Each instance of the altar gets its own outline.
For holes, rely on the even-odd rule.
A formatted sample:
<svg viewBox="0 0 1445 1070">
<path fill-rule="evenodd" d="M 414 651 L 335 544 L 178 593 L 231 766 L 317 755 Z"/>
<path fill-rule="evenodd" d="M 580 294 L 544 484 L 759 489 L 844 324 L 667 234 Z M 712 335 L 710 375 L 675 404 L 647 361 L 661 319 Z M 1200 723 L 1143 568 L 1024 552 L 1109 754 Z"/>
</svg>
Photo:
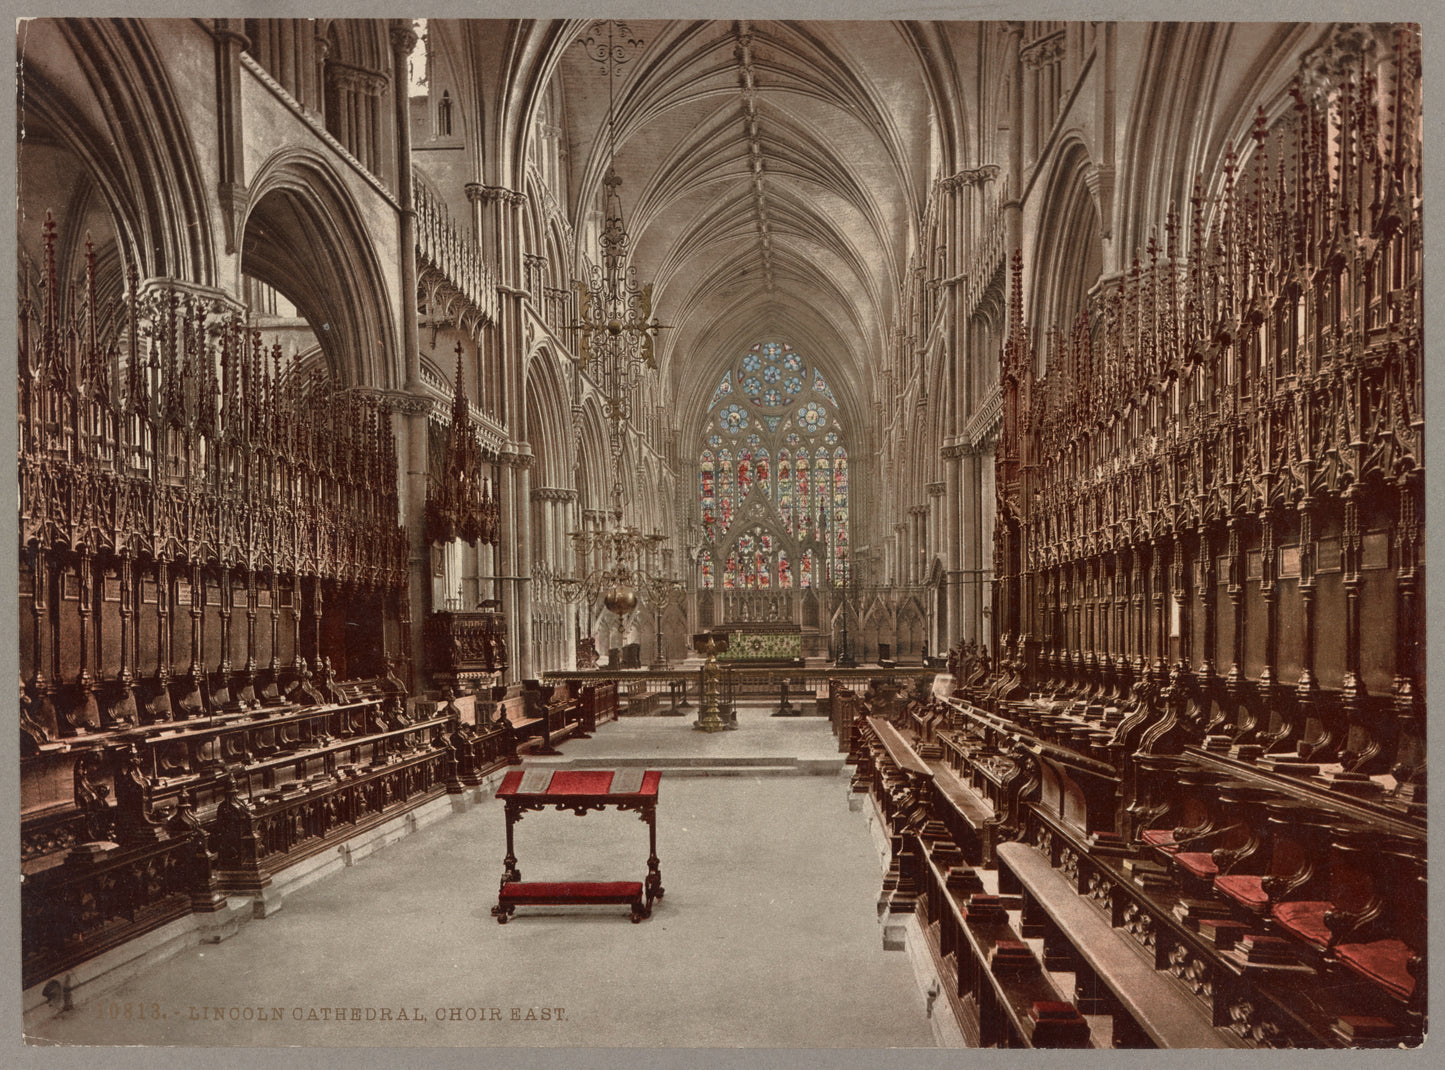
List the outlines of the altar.
<svg viewBox="0 0 1445 1070">
<path fill-rule="evenodd" d="M 743 664 L 749 666 L 793 666 L 803 664 L 802 628 L 794 623 L 742 622 L 723 626 L 729 635 L 728 649 L 717 657 L 720 663 Z"/>
</svg>

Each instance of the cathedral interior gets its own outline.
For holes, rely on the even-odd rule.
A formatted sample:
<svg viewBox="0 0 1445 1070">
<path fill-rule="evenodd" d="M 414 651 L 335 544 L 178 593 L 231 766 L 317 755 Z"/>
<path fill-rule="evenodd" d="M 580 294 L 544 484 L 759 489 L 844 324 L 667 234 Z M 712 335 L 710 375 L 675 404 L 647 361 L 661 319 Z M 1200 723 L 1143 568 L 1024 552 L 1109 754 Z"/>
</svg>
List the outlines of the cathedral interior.
<svg viewBox="0 0 1445 1070">
<path fill-rule="evenodd" d="M 156 1005 L 135 992 L 195 966 L 186 956 L 252 953 L 286 961 L 269 932 L 365 870 L 404 887 L 428 879 L 398 854 L 473 827 L 477 877 L 453 874 L 476 913 L 458 916 L 482 963 L 504 941 L 508 963 L 556 956 L 552 934 L 621 961 L 644 933 L 684 940 L 704 873 L 670 854 L 680 837 L 669 802 L 737 797 L 698 868 L 725 881 L 731 855 L 773 858 L 805 935 L 818 916 L 871 926 L 851 988 L 872 993 L 863 958 L 913 968 L 918 988 L 897 1011 L 940 1045 L 999 1048 L 1416 1048 L 1427 1030 L 1423 138 L 1420 28 L 1406 23 L 37 18 L 18 23 L 18 634 L 20 911 L 26 1033 L 66 1043 L 68 1023 Z M 652 835 L 644 880 L 526 882 L 548 823 L 578 827 L 546 862 L 569 858 L 606 840 L 599 817 L 531 815 L 546 807 L 634 810 Z M 810 821 L 789 791 L 833 786 L 809 845 L 796 855 L 747 844 L 774 827 Z M 855 841 L 865 846 L 861 912 L 815 889 Z M 218 1019 L 272 1002 L 236 976 Z M 711 924 L 746 939 L 754 920 L 738 904 Z"/>
</svg>

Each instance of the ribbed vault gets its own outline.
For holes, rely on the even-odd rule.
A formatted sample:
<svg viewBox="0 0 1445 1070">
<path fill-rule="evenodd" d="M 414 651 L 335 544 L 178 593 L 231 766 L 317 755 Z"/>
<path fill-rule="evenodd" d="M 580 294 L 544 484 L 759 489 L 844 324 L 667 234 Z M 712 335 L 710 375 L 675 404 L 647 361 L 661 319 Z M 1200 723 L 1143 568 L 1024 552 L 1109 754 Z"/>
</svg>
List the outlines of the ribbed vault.
<svg viewBox="0 0 1445 1070">
<path fill-rule="evenodd" d="M 926 71 L 916 35 L 897 24 L 631 20 L 626 24 L 640 44 L 629 51 L 613 85 L 616 167 L 637 278 L 654 283 L 654 301 L 668 326 L 658 350 L 685 438 L 704 413 L 707 392 L 743 348 L 765 338 L 787 341 L 818 364 L 833 385 L 845 416 L 864 428 L 873 373 L 886 349 L 901 277 L 937 165 L 930 117 L 936 113 L 936 79 Z M 572 219 L 586 220 L 612 158 L 608 134 L 608 84 L 600 64 L 574 43 L 586 24 L 536 24 L 516 35 L 506 49 L 539 84 L 514 86 L 505 124 L 526 122 L 515 109 L 536 108 L 550 87 L 564 103 Z M 569 272 L 582 277 L 580 261 Z"/>
</svg>

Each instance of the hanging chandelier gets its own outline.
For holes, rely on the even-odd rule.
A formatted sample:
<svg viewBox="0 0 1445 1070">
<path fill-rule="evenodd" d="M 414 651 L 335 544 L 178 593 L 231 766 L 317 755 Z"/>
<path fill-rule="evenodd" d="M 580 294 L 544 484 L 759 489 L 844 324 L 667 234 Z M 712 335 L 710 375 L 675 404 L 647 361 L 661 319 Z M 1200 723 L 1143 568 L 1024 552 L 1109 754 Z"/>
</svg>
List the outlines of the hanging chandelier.
<svg viewBox="0 0 1445 1070">
<path fill-rule="evenodd" d="M 608 82 L 607 142 L 608 164 L 603 181 L 603 227 L 599 237 L 600 263 L 588 263 L 586 280 L 576 280 L 577 316 L 572 326 L 576 332 L 579 366 L 591 376 L 601 392 L 613 440 L 614 466 L 620 465 L 621 441 L 624 426 L 631 421 L 632 399 L 645 371 L 656 369 L 654 340 L 665 327 L 653 313 L 652 283 L 639 284 L 635 267 L 628 263 L 633 246 L 624 221 L 619 190 L 623 182 L 616 171 L 615 84 L 617 70 L 641 43 L 624 23 L 599 19 L 579 42 L 594 61 L 601 63 Z M 613 486 L 620 497 L 620 483 Z"/>
<path fill-rule="evenodd" d="M 653 312 L 651 283 L 640 284 L 629 260 L 633 246 L 624 222 L 619 191 L 622 181 L 616 170 L 615 74 L 641 43 L 624 23 L 609 19 L 595 21 L 578 42 L 599 65 L 609 84 L 606 127 L 608 162 L 603 181 L 603 225 L 599 238 L 600 263 L 588 263 L 586 280 L 576 280 L 577 314 L 574 323 L 579 370 L 588 374 L 602 398 L 604 415 L 608 422 L 612 505 L 599 527 L 569 532 L 577 555 L 577 574 L 556 579 L 557 594 L 568 602 L 601 603 L 608 610 L 622 617 L 636 610 L 640 597 L 656 607 L 674 596 L 682 581 L 661 575 L 657 567 L 660 545 L 668 537 L 659 533 L 648 535 L 622 524 L 622 465 L 625 430 L 631 420 L 633 398 L 645 372 L 656 369 L 654 340 L 665 327 Z"/>
<path fill-rule="evenodd" d="M 604 608 L 622 618 L 637 608 L 640 599 L 655 608 L 665 607 L 683 588 L 683 582 L 671 574 L 671 552 L 660 549 L 668 537 L 661 533 L 644 534 L 634 527 L 621 526 L 619 511 L 603 517 L 601 527 L 569 532 L 576 556 L 576 574 L 556 578 L 557 595 L 569 603 L 585 602 L 594 606 L 600 601 Z"/>
</svg>

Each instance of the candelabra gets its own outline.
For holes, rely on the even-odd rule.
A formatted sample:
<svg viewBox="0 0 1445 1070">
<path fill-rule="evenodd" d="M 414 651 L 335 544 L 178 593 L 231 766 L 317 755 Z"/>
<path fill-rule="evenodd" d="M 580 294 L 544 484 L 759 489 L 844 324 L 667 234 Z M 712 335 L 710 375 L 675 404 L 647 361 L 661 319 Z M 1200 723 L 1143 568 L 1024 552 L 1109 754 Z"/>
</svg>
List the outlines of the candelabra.
<svg viewBox="0 0 1445 1070">
<path fill-rule="evenodd" d="M 650 576 L 640 588 L 646 603 L 653 608 L 655 620 L 655 656 L 649 668 L 663 671 L 671 666 L 664 652 L 662 627 L 663 615 L 670 604 L 681 604 L 685 593 L 685 586 L 682 580 L 669 576 Z M 663 550 L 664 558 L 670 557 L 671 551 Z"/>
<path fill-rule="evenodd" d="M 678 597 L 683 588 L 682 581 L 662 574 L 658 567 L 658 550 L 668 537 L 660 533 L 644 534 L 635 528 L 619 526 L 620 513 L 614 511 L 609 518 L 613 525 L 568 532 L 577 554 L 577 574 L 556 577 L 555 588 L 560 598 L 570 603 L 585 601 L 590 607 L 600 602 L 604 608 L 622 618 L 636 610 L 641 600 L 652 606 L 658 615 L 660 644 L 660 614 L 668 603 Z M 661 551 L 664 567 L 670 559 L 670 551 Z"/>
</svg>

